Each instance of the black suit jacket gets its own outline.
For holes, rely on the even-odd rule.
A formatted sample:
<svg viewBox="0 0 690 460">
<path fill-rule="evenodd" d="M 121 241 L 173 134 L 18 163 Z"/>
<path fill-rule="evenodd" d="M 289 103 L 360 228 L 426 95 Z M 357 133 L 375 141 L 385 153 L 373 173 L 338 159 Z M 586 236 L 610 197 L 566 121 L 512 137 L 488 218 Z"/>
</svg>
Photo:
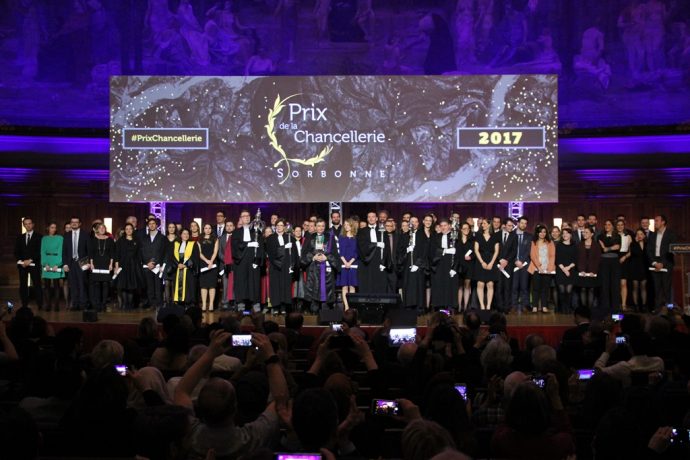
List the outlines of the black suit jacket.
<svg viewBox="0 0 690 460">
<path fill-rule="evenodd" d="M 88 241 L 90 237 L 90 233 L 83 228 L 79 230 L 79 236 L 77 244 L 77 254 L 79 259 L 88 256 Z M 70 231 L 65 234 L 63 238 L 63 249 L 62 253 L 63 257 L 63 265 L 68 265 L 72 259 L 72 232 Z"/>
<path fill-rule="evenodd" d="M 505 259 L 508 263 L 508 267 L 512 266 L 516 258 L 517 252 L 517 245 L 518 241 L 517 236 L 514 231 L 509 233 L 508 234 L 505 244 L 503 242 L 503 232 L 497 234 L 499 241 L 500 247 L 498 260 Z"/>
<path fill-rule="evenodd" d="M 579 233 L 580 230 L 576 227 L 572 229 L 572 237 L 573 241 L 578 243 L 581 242 L 584 238 L 584 234 L 581 240 Z"/>
<path fill-rule="evenodd" d="M 42 235 L 34 231 L 28 245 L 26 243 L 26 234 L 19 235 L 16 239 L 14 253 L 15 261 L 23 260 L 22 261 L 31 259 L 36 266 L 40 266 L 41 246 L 41 241 Z"/>
<path fill-rule="evenodd" d="M 516 239 L 516 260 L 519 253 L 519 260 L 525 263 L 529 263 L 531 259 L 530 254 L 533 235 L 527 232 L 523 232 L 522 244 L 518 246 L 518 234 L 515 235 Z"/>
<path fill-rule="evenodd" d="M 166 251 L 169 241 L 158 231 L 152 242 L 150 236 L 145 234 L 139 239 L 141 263 L 146 264 L 152 260 L 157 264 L 161 264 L 165 262 Z"/>
<path fill-rule="evenodd" d="M 656 248 L 656 244 L 659 233 L 657 232 L 650 234 L 649 241 L 646 248 L 648 257 L 651 264 L 652 263 L 661 262 L 670 272 L 673 268 L 674 264 L 674 255 L 669 250 L 670 244 L 675 243 L 676 239 L 675 234 L 670 229 L 666 228 L 662 235 L 660 250 L 660 257 L 655 257 Z"/>
</svg>

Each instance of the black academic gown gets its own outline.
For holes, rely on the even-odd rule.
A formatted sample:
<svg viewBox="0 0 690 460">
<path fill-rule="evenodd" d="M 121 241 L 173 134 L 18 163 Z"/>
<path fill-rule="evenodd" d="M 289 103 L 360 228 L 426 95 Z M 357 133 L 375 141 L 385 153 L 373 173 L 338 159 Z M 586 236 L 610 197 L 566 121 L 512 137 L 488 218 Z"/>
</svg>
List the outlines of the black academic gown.
<svg viewBox="0 0 690 460">
<path fill-rule="evenodd" d="M 429 268 L 428 261 L 429 239 L 423 230 L 415 232 L 413 252 L 407 252 L 410 246 L 411 232 L 402 235 L 398 247 L 398 266 L 402 273 L 402 291 L 404 306 L 409 307 L 426 308 L 426 274 Z M 413 264 L 419 268 L 414 272 L 410 271 Z"/>
<path fill-rule="evenodd" d="M 312 302 L 317 302 L 334 303 L 336 298 L 336 289 L 335 282 L 337 270 L 340 270 L 341 263 L 335 239 L 325 234 L 323 252 L 328 259 L 324 262 L 320 263 L 313 260 L 318 251 L 316 247 L 317 241 L 317 234 L 314 234 L 305 244 L 302 250 L 301 264 L 306 273 L 305 294 L 305 300 Z M 322 274 L 324 279 L 324 283 L 322 283 Z"/>
<path fill-rule="evenodd" d="M 459 273 L 452 277 L 450 275 L 451 270 L 459 271 L 460 260 L 465 254 L 458 254 L 457 241 L 451 243 L 450 232 L 447 236 L 447 242 L 448 248 L 452 247 L 456 249 L 456 255 L 443 254 L 442 241 L 443 234 L 433 234 L 431 238 L 429 252 L 429 261 L 431 272 L 431 306 L 438 308 L 457 308 L 458 304 Z"/>
<path fill-rule="evenodd" d="M 181 241 L 176 241 L 172 243 L 172 249 L 169 253 L 169 259 L 167 263 L 174 268 L 173 275 L 173 301 L 180 304 L 194 304 L 197 300 L 197 295 L 198 277 L 200 266 L 200 254 L 199 245 L 191 240 L 187 242 L 185 253 L 180 254 Z M 185 266 L 184 269 L 178 267 L 181 262 Z"/>
<path fill-rule="evenodd" d="M 268 259 L 270 264 L 269 273 L 269 296 L 272 307 L 276 307 L 286 304 L 291 304 L 292 300 L 292 294 L 291 290 L 292 276 L 291 269 L 294 262 L 292 253 L 298 251 L 295 247 L 294 237 L 286 233 L 283 234 L 283 245 L 280 245 L 278 234 L 273 233 L 266 240 L 266 248 Z M 284 247 L 289 244 L 292 246 L 288 248 Z"/>
<path fill-rule="evenodd" d="M 386 236 L 385 232 L 381 232 L 375 227 L 377 242 L 384 242 L 383 258 L 381 249 L 370 239 L 370 228 L 368 226 L 359 230 L 357 234 L 357 243 L 361 262 L 358 268 L 359 293 L 366 294 L 372 293 L 381 294 L 392 293 L 388 277 L 392 268 L 391 256 L 393 252 Z M 379 269 L 382 264 L 386 268 L 383 270 Z"/>
<path fill-rule="evenodd" d="M 253 229 L 249 229 L 250 241 L 244 241 L 244 229 L 242 227 L 235 230 L 232 235 L 232 252 L 234 264 L 234 284 L 235 298 L 238 303 L 248 302 L 252 304 L 260 303 L 261 294 L 261 288 L 260 288 L 262 264 L 264 260 L 264 250 L 263 237 L 259 231 L 258 233 Z M 258 248 L 248 247 L 250 242 L 258 242 Z"/>
</svg>

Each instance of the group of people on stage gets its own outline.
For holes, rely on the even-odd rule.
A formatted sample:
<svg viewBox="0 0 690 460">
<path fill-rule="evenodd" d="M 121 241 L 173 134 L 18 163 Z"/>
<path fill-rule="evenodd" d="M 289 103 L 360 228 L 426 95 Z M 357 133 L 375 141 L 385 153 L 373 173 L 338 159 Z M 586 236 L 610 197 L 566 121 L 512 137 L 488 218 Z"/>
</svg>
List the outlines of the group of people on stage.
<svg viewBox="0 0 690 460">
<path fill-rule="evenodd" d="M 401 294 L 404 306 L 422 311 L 448 309 L 461 311 L 475 306 L 482 310 L 549 312 L 550 305 L 567 314 L 579 303 L 603 315 L 615 310 L 656 308 L 671 303 L 671 284 L 674 259 L 669 246 L 676 241 L 664 215 L 656 215 L 652 232 L 649 218 L 641 219 L 639 229 L 628 230 L 624 216 L 605 221 L 602 229 L 595 214 L 577 216 L 576 221 L 549 228 L 539 223 L 528 233 L 529 220 L 494 217 L 462 220 L 457 212 L 449 218 L 403 214 L 399 224 L 386 211 L 368 212 L 364 221 L 355 216 L 342 221 L 340 211 L 331 212 L 330 223 L 314 215 L 299 225 L 292 225 L 273 213 L 268 226 L 244 209 L 236 225 L 219 210 L 215 224 L 191 222 L 188 229 L 169 221 L 163 231 L 154 215 L 148 216 L 145 228 L 137 228 L 137 218 L 130 216 L 114 240 L 101 220 L 95 221 L 90 232 L 83 231 L 79 217 L 72 217 L 61 236 L 55 223 L 49 223 L 45 237 L 35 232 L 32 218 L 24 218 L 25 232 L 17 238 L 15 252 L 20 278 L 20 297 L 26 306 L 33 291 L 38 307 L 58 310 L 61 287 L 70 296 L 71 308 L 105 310 L 111 284 L 117 289 L 119 308 L 159 307 L 165 302 L 186 306 L 199 304 L 205 312 L 217 307 L 262 310 L 278 314 L 309 307 L 313 313 L 334 305 L 340 290 L 344 307 L 348 308 L 347 294 Z M 652 303 L 648 304 L 648 292 L 653 292 Z"/>
</svg>

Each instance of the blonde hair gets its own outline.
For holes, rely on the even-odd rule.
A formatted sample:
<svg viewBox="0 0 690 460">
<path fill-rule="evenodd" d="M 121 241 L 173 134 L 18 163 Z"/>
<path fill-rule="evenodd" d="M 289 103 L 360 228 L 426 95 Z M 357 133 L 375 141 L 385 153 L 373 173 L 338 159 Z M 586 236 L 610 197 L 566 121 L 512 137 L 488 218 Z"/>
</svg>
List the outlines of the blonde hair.
<svg viewBox="0 0 690 460">
<path fill-rule="evenodd" d="M 357 233 L 359 229 L 359 222 L 352 218 L 348 218 L 345 222 L 349 224 L 350 226 L 350 232 L 352 235 L 352 237 L 356 237 Z"/>
</svg>

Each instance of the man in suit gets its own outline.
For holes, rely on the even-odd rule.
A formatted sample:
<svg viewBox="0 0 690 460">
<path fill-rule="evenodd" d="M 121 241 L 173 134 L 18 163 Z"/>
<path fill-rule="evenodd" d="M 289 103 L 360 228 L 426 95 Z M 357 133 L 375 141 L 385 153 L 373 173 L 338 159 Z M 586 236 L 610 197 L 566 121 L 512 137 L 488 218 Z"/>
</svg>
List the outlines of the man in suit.
<svg viewBox="0 0 690 460">
<path fill-rule="evenodd" d="M 645 235 L 649 241 L 650 235 L 655 232 L 650 230 L 650 220 L 648 217 L 644 217 L 640 219 L 640 228 L 644 231 Z"/>
<path fill-rule="evenodd" d="M 502 220 L 499 216 L 495 216 L 492 218 L 491 225 L 491 233 L 496 234 L 496 233 L 500 233 L 502 229 Z"/>
<path fill-rule="evenodd" d="M 517 252 L 517 234 L 513 232 L 515 224 L 511 218 L 506 218 L 503 222 L 503 227 L 499 234 L 499 241 L 500 247 L 499 251 L 498 264 L 501 268 L 511 276 L 507 279 L 501 272 L 498 281 L 498 289 L 496 299 L 496 306 L 499 311 L 505 312 L 509 310 L 511 306 L 512 293 L 513 269 Z"/>
<path fill-rule="evenodd" d="M 674 256 L 669 247 L 669 245 L 676 242 L 676 238 L 672 231 L 667 228 L 667 218 L 663 215 L 658 215 L 654 217 L 655 227 L 655 232 L 651 234 L 647 248 L 647 254 L 654 271 L 651 272 L 654 286 L 655 296 L 654 307 L 657 308 L 664 306 L 671 302 L 672 276 L 674 265 Z"/>
<path fill-rule="evenodd" d="M 602 229 L 598 228 L 598 218 L 596 214 L 594 213 L 590 213 L 587 218 L 587 223 L 590 228 L 591 228 L 594 235 L 593 237 L 595 241 L 597 240 L 600 233 Z"/>
<path fill-rule="evenodd" d="M 222 294 L 220 302 L 222 310 L 230 308 L 230 302 L 234 302 L 233 281 L 234 276 L 232 273 L 233 268 L 232 247 L 232 234 L 236 225 L 231 221 L 226 221 L 222 236 L 219 237 L 219 247 L 218 256 L 219 266 L 224 272 L 222 276 Z"/>
<path fill-rule="evenodd" d="M 390 272 L 388 273 L 389 291 L 397 294 L 399 285 L 398 274 L 399 276 L 398 270 L 396 252 L 399 243 L 400 237 L 399 233 L 396 231 L 396 227 L 394 219 L 388 218 L 384 226 L 385 230 L 384 238 L 387 240 L 387 247 L 391 252 L 389 257 L 391 262 Z"/>
<path fill-rule="evenodd" d="M 583 335 L 589 331 L 591 316 L 591 310 L 586 306 L 578 306 L 574 311 L 574 320 L 576 327 L 566 330 L 563 334 L 558 353 L 559 360 L 571 367 L 583 367 L 584 347 Z"/>
<path fill-rule="evenodd" d="M 576 221 L 577 225 L 573 229 L 573 242 L 576 243 L 583 241 L 584 237 L 583 233 L 584 229 L 587 225 L 587 221 L 584 214 L 578 214 Z"/>
<path fill-rule="evenodd" d="M 533 236 L 526 231 L 528 223 L 527 217 L 521 216 L 518 220 L 518 224 L 515 233 L 517 241 L 516 246 L 516 253 L 514 266 L 508 266 L 512 272 L 513 283 L 512 284 L 512 307 L 520 313 L 523 309 L 530 310 L 529 284 L 530 277 L 527 269 L 530 262 L 530 253 Z"/>
<path fill-rule="evenodd" d="M 216 214 L 216 224 L 214 230 L 216 237 L 220 240 L 223 235 L 224 235 L 226 222 L 226 217 L 223 211 L 219 210 Z"/>
<path fill-rule="evenodd" d="M 145 281 L 146 291 L 146 307 L 159 308 L 162 304 L 162 283 L 157 271 L 160 270 L 164 262 L 165 251 L 168 241 L 158 230 L 159 223 L 157 219 L 153 218 L 148 218 L 146 230 L 148 234 L 140 234 L 139 240 L 140 250 L 140 262 L 143 269 L 143 277 Z"/>
<path fill-rule="evenodd" d="M 340 237 L 342 229 L 341 220 L 341 212 L 336 210 L 331 212 L 331 226 L 328 232 L 338 238 Z"/>
<path fill-rule="evenodd" d="M 41 281 L 41 239 L 42 235 L 34 231 L 34 223 L 31 217 L 25 217 L 22 222 L 27 233 L 18 236 L 15 244 L 14 255 L 19 273 L 19 286 L 21 303 L 23 307 L 27 307 L 32 293 L 32 291 L 39 310 L 42 310 L 43 299 Z"/>
<path fill-rule="evenodd" d="M 88 243 L 89 233 L 81 228 L 81 221 L 79 217 L 73 216 L 70 220 L 71 231 L 65 234 L 63 241 L 63 271 L 67 273 L 70 290 L 71 304 L 71 310 L 79 310 L 88 308 L 89 305 L 87 287 L 87 278 L 88 274 L 80 265 L 79 260 L 87 257 L 88 253 Z"/>
</svg>

